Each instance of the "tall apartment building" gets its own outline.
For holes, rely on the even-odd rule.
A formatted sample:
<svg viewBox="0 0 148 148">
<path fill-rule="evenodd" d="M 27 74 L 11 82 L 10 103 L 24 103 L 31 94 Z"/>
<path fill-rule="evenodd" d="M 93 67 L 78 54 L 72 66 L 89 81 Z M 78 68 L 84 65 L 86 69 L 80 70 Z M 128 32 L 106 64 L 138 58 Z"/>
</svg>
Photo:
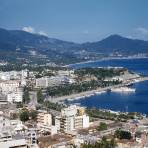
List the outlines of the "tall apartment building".
<svg viewBox="0 0 148 148">
<path fill-rule="evenodd" d="M 59 131 L 60 130 L 62 132 L 68 132 L 78 129 L 86 128 L 89 127 L 89 116 L 86 115 L 85 112 L 84 108 L 75 106 L 74 104 L 73 106 L 71 106 L 67 108 L 62 109 L 61 114 L 61 116 L 56 116 L 55 121 L 55 125 Z"/>
<path fill-rule="evenodd" d="M 45 111 L 40 111 L 37 116 L 37 122 L 38 126 L 48 126 L 48 127 L 52 125 L 52 118 L 51 114 L 50 114 Z"/>
<path fill-rule="evenodd" d="M 17 90 L 17 89 L 20 85 L 20 81 L 16 80 L 11 80 L 7 81 L 0 81 L 0 89 L 3 94 L 8 94 L 9 92 L 13 92 Z"/>
</svg>

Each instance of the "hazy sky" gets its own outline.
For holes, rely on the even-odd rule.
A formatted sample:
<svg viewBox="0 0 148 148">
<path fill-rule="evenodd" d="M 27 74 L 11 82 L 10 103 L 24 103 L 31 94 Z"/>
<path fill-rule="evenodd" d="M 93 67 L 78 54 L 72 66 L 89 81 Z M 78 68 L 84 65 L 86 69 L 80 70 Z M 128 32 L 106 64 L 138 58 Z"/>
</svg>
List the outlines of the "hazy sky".
<svg viewBox="0 0 148 148">
<path fill-rule="evenodd" d="M 58 38 L 60 39 L 78 42 L 92 41 L 96 41 L 101 39 L 112 34 L 118 34 L 129 37 L 143 39 L 148 40 L 148 0 L 0 0 L 0 27 L 8 29 L 21 29 L 35 33 L 46 34 L 50 37 Z"/>
</svg>

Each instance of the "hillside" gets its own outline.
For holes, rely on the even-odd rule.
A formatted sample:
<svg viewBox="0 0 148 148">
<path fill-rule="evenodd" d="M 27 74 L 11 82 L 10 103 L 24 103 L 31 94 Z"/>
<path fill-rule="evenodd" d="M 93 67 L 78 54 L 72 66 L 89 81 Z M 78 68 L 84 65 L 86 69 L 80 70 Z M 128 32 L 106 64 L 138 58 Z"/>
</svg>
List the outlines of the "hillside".
<svg viewBox="0 0 148 148">
<path fill-rule="evenodd" d="M 16 63 L 14 62 L 23 63 L 32 63 L 41 64 L 53 62 L 54 63 L 63 65 L 64 64 L 74 63 L 77 62 L 89 60 L 94 60 L 99 59 L 104 57 L 115 56 L 124 56 L 135 55 L 141 53 L 145 55 L 147 55 L 148 51 L 148 41 L 130 39 L 117 35 L 112 35 L 100 41 L 96 42 L 79 44 L 71 42 L 64 41 L 37 34 L 34 34 L 19 30 L 12 30 L 0 29 L 0 61 L 7 61 L 11 63 Z"/>
</svg>

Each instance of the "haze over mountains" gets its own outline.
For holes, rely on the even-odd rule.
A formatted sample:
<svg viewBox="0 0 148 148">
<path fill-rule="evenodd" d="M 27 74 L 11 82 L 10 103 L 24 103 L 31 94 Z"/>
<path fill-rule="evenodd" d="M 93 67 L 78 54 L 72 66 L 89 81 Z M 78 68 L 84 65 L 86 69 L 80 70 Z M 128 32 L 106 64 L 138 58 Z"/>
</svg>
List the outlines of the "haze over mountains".
<svg viewBox="0 0 148 148">
<path fill-rule="evenodd" d="M 82 61 L 99 59 L 104 57 L 117 56 L 131 56 L 139 54 L 144 54 L 146 57 L 148 54 L 148 41 L 138 40 L 126 38 L 118 35 L 112 35 L 100 41 L 96 42 L 90 42 L 81 44 L 65 41 L 60 40 L 37 34 L 34 34 L 20 30 L 12 30 L 0 29 L 0 60 L 11 62 L 15 62 L 38 63 L 44 63 L 51 62 L 65 64 L 73 63 Z"/>
</svg>

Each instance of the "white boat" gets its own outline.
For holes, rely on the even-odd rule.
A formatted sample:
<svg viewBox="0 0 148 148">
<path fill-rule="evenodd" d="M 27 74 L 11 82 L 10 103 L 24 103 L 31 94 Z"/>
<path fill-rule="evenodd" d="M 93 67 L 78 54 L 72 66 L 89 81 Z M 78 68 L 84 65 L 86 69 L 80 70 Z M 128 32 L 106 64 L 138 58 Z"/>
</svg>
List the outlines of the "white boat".
<svg viewBox="0 0 148 148">
<path fill-rule="evenodd" d="M 114 88 L 110 90 L 113 92 L 135 92 L 136 90 L 137 89 L 126 87 L 120 87 L 118 88 Z"/>
<path fill-rule="evenodd" d="M 104 91 L 99 91 L 95 92 L 95 94 L 101 94 L 106 92 Z"/>
<path fill-rule="evenodd" d="M 140 82 L 140 80 L 139 79 L 135 79 L 134 82 Z"/>
</svg>

